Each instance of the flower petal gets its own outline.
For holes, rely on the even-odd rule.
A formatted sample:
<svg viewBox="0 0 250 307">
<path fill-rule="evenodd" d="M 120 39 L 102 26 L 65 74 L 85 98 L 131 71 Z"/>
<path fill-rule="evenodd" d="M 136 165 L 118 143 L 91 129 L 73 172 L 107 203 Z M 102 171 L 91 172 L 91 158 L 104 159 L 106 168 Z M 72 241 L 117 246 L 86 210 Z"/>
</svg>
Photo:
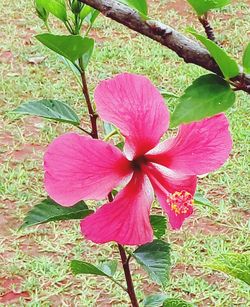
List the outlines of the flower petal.
<svg viewBox="0 0 250 307">
<path fill-rule="evenodd" d="M 56 138 L 49 146 L 45 154 L 44 160 L 45 178 L 45 187 L 50 197 L 63 206 L 70 206 L 83 199 L 101 199 L 106 197 L 109 192 L 123 180 L 125 176 L 129 175 L 131 172 L 128 161 L 117 148 L 112 145 L 99 140 L 95 140 L 89 137 L 81 136 L 74 133 L 69 133 Z"/>
<path fill-rule="evenodd" d="M 232 146 L 232 142 L 229 130 L 228 129 L 229 124 L 225 114 L 220 114 L 213 117 L 205 119 L 201 121 L 189 124 L 183 125 L 180 128 L 177 137 L 169 140 L 161 144 L 148 153 L 147 158 L 151 161 L 163 165 L 169 168 L 188 175 L 198 175 L 207 173 L 217 169 L 228 159 Z"/>
<path fill-rule="evenodd" d="M 155 146 L 159 141 L 164 132 L 167 130 L 169 123 L 169 113 L 167 108 L 164 103 L 164 99 L 154 85 L 146 77 L 133 74 L 125 73 L 116 76 L 112 79 L 101 82 L 99 86 L 96 88 L 95 95 L 97 110 L 102 119 L 112 123 L 118 127 L 126 138 L 126 151 L 130 153 L 130 158 L 144 154 Z"/>
<path fill-rule="evenodd" d="M 162 207 L 168 216 L 170 225 L 174 229 L 179 229 L 186 218 L 191 215 L 193 211 L 189 205 L 187 212 L 182 212 L 182 210 L 177 214 L 175 210 L 170 205 L 169 198 L 172 193 L 174 195 L 179 192 L 184 192 L 193 196 L 195 192 L 197 180 L 196 176 L 189 176 L 180 174 L 175 172 L 160 165 L 149 163 L 144 167 L 144 171 L 148 176 L 153 186 L 156 195 Z"/>
<path fill-rule="evenodd" d="M 82 234 L 88 239 L 96 243 L 104 243 L 112 241 L 126 245 L 141 245 L 153 241 L 153 232 L 149 221 L 150 207 L 153 200 L 153 190 L 151 184 L 146 176 L 136 174 L 122 191 L 118 193 L 113 202 L 104 205 L 93 214 L 82 220 L 81 225 Z"/>
</svg>

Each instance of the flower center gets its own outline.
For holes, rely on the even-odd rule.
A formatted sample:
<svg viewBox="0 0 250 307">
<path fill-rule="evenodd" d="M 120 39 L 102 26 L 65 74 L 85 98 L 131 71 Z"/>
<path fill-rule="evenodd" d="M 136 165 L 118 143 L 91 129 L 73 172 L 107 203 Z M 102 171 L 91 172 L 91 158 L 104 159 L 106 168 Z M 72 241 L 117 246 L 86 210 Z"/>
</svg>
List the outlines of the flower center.
<svg viewBox="0 0 250 307">
<path fill-rule="evenodd" d="M 176 192 L 167 196 L 166 200 L 169 205 L 170 205 L 172 211 L 174 211 L 176 215 L 192 213 L 193 209 L 194 201 L 192 196 L 189 192 L 185 191 L 180 191 L 182 192 Z"/>
<path fill-rule="evenodd" d="M 131 161 L 131 166 L 134 171 L 140 171 L 141 169 L 141 165 L 143 164 L 147 164 L 147 160 L 145 156 L 142 156 L 138 157 Z"/>
</svg>

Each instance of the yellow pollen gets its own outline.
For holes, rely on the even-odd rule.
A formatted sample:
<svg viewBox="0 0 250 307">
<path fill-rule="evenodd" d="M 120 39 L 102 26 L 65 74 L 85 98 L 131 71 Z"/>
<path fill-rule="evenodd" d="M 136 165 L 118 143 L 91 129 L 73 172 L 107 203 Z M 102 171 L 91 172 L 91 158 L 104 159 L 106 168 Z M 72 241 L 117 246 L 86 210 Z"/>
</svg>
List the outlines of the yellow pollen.
<svg viewBox="0 0 250 307">
<path fill-rule="evenodd" d="M 178 192 L 178 191 L 174 193 L 167 196 L 166 202 L 168 203 L 171 209 L 176 215 L 192 213 L 193 209 L 194 201 L 192 196 L 189 192 L 185 191 Z"/>
</svg>

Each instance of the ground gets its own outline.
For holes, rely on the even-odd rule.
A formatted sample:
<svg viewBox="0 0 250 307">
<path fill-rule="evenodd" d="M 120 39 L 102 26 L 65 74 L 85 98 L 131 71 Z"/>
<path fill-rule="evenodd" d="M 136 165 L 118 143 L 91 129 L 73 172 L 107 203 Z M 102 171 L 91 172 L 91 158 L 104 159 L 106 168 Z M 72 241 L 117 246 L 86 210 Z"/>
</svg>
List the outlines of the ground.
<svg viewBox="0 0 250 307">
<path fill-rule="evenodd" d="M 46 145 L 58 135 L 71 128 L 65 124 L 61 125 L 31 117 L 21 118 L 10 112 L 23 101 L 40 98 L 57 98 L 68 102 L 77 110 L 79 115 L 87 115 L 80 89 L 73 76 L 53 53 L 42 47 L 32 36 L 45 30 L 32 9 L 33 1 L 23 0 L 16 2 L 4 0 L 0 2 L 0 30 L 1 34 L 0 57 L 1 66 L 0 95 L 1 118 L 0 125 L 0 306 L 128 306 L 128 300 L 119 289 L 110 282 L 102 278 L 88 277 L 73 277 L 68 266 L 71 259 L 83 259 L 96 264 L 97 259 L 118 258 L 118 254 L 113 252 L 111 244 L 100 246 L 84 241 L 79 232 L 79 225 L 77 221 L 43 225 L 20 231 L 18 229 L 27 211 L 45 197 L 43 185 L 42 158 Z M 182 230 L 177 232 L 168 231 L 166 238 L 172 244 L 172 272 L 170 281 L 165 290 L 169 294 L 188 300 L 199 306 L 250 306 L 249 288 L 241 282 L 206 268 L 203 264 L 222 252 L 244 252 L 249 250 L 249 179 L 249 136 L 248 132 L 249 97 L 243 93 L 237 93 L 237 103 L 227 112 L 231 125 L 234 142 L 234 147 L 229 161 L 218 171 L 199 179 L 199 190 L 213 203 L 211 207 L 197 206 L 195 215 L 186 222 Z M 188 65 L 166 48 L 107 19 L 100 16 L 92 33 L 96 40 L 96 47 L 92 61 L 87 73 L 91 92 L 100 80 L 117 73 L 126 71 L 140 73 L 146 75 L 158 86 L 180 95 L 192 81 L 205 71 L 193 65 Z M 231 6 L 210 16 L 219 42 L 241 63 L 242 50 L 249 40 L 250 3 L 246 1 L 235 1 Z M 187 25 L 191 25 L 202 31 L 193 14 L 184 1 L 150 1 L 150 15 L 173 26 L 184 32 Z M 145 274 L 133 264 L 132 269 L 139 299 L 143 299 L 143 290 L 146 295 L 161 290 L 150 282 Z M 168 104 L 172 111 L 176 102 L 171 99 Z M 116 278 L 122 280 L 123 276 L 121 271 Z"/>
</svg>

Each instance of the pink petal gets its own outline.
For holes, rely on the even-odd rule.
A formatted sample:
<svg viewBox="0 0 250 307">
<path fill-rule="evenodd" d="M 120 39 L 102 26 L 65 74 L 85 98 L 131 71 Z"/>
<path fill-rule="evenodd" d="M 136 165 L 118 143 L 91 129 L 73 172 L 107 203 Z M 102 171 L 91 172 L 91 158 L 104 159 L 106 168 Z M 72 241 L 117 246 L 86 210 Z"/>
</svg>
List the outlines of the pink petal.
<svg viewBox="0 0 250 307">
<path fill-rule="evenodd" d="M 159 141 L 164 132 L 167 130 L 169 122 L 169 113 L 167 108 L 164 103 L 164 99 L 154 85 L 146 77 L 133 74 L 125 73 L 116 76 L 112 79 L 101 82 L 95 92 L 95 99 L 98 112 L 103 119 L 114 124 L 120 129 L 122 134 L 126 137 L 126 151 L 130 153 L 130 158 L 142 155 L 146 152 L 154 147 Z"/>
<path fill-rule="evenodd" d="M 175 170 L 184 174 L 195 175 L 204 174 L 215 170 L 222 166 L 229 156 L 232 146 L 232 141 L 228 127 L 229 125 L 227 118 L 224 114 L 220 114 L 213 117 L 197 122 L 181 126 L 177 137 L 166 141 L 158 146 L 158 148 L 153 149 L 146 157 L 151 161 L 163 165 L 173 170 Z"/>
<path fill-rule="evenodd" d="M 69 133 L 56 138 L 49 146 L 45 154 L 44 160 L 45 178 L 45 187 L 50 197 L 63 206 L 69 206 L 73 205 L 79 201 L 85 199 L 94 199 L 98 200 L 106 197 L 108 193 L 124 179 L 124 177 L 131 173 L 128 160 L 122 155 L 121 151 L 112 145 L 99 140 L 95 140 L 89 137 L 81 136 L 74 133 Z"/>
<path fill-rule="evenodd" d="M 193 196 L 195 192 L 196 188 L 197 180 L 196 176 L 189 176 L 177 173 L 165 167 L 151 163 L 148 163 L 146 167 L 144 167 L 144 171 L 148 176 L 152 184 L 159 202 L 164 210 L 168 216 L 170 225 L 174 229 L 179 229 L 185 219 L 192 214 L 193 211 L 191 207 L 187 212 L 178 214 L 172 209 L 167 200 L 170 195 L 175 193 L 184 191 Z"/>
<path fill-rule="evenodd" d="M 86 238 L 96 243 L 104 243 L 112 241 L 126 245 L 141 245 L 153 241 L 153 232 L 149 221 L 150 207 L 153 200 L 153 189 L 147 177 L 140 175 L 134 175 L 133 177 L 126 187 L 120 192 L 118 194 L 113 202 L 104 205 L 93 214 L 81 221 L 81 231 Z"/>
</svg>

